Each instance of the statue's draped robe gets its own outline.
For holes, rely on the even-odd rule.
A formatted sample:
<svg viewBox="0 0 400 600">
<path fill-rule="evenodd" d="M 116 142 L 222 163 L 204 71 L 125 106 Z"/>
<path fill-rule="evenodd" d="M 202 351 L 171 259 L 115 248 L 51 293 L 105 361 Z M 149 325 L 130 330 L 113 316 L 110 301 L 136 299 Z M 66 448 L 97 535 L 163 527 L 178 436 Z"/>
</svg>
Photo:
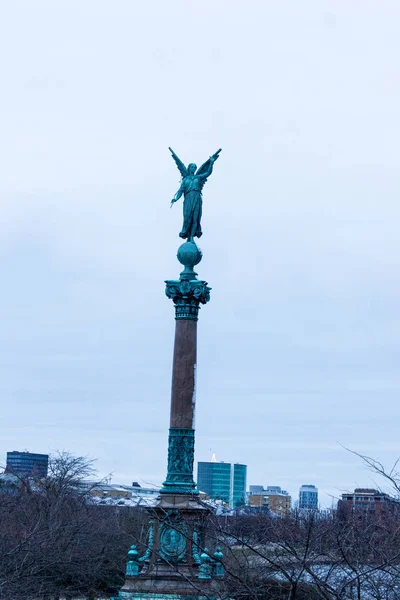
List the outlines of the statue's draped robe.
<svg viewBox="0 0 400 600">
<path fill-rule="evenodd" d="M 193 176 L 188 175 L 183 180 L 181 186 L 184 195 L 183 210 L 183 216 L 184 218 L 182 230 L 179 235 L 180 237 L 185 239 L 193 236 L 200 237 L 202 234 L 201 226 L 202 206 L 202 188 L 206 178 L 201 178 L 195 175 Z"/>
</svg>

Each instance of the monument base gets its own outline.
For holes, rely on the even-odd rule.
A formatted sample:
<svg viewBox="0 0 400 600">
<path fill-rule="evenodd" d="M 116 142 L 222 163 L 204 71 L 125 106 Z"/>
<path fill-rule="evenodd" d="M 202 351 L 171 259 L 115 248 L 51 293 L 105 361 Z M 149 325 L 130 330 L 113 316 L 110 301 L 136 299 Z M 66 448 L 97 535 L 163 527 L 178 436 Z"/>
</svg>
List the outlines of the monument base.
<svg viewBox="0 0 400 600">
<path fill-rule="evenodd" d="M 155 507 L 147 510 L 151 517 L 146 552 L 140 558 L 136 546 L 132 546 L 128 554 L 125 584 L 119 592 L 118 600 L 216 600 L 220 597 L 219 592 L 220 585 L 224 572 L 221 551 L 218 547 L 212 556 L 204 546 L 205 538 L 205 522 L 211 511 L 209 507 L 200 501 L 196 494 L 169 494 L 163 493 Z"/>
<path fill-rule="evenodd" d="M 127 592 L 120 596 L 114 600 L 119 600 L 123 599 L 128 600 L 218 600 L 218 596 L 214 596 L 206 595 L 208 596 L 191 595 L 171 594 L 145 593 Z"/>
<path fill-rule="evenodd" d="M 217 589 L 211 589 L 209 588 L 201 590 L 197 590 L 192 587 L 189 589 L 176 591 L 174 584 L 171 589 L 160 590 L 154 591 L 150 590 L 132 590 L 130 591 L 125 589 L 120 591 L 118 597 L 114 600 L 219 600 L 220 596 Z"/>
</svg>

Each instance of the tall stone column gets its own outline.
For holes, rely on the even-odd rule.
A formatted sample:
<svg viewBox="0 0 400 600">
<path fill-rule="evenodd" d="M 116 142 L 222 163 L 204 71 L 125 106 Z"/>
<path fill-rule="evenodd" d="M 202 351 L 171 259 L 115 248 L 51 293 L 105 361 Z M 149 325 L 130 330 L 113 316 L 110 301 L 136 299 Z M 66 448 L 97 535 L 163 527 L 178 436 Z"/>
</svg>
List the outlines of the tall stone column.
<svg viewBox="0 0 400 600">
<path fill-rule="evenodd" d="M 128 559 L 125 584 L 119 594 L 119 599 L 132 600 L 217 600 L 220 581 L 224 573 L 221 549 L 217 547 L 213 555 L 205 547 L 205 524 L 212 509 L 199 500 L 193 475 L 195 431 L 194 427 L 196 391 L 197 339 L 197 324 L 200 306 L 210 300 L 210 289 L 205 281 L 198 280 L 193 267 L 200 262 L 202 255 L 194 242 L 185 242 L 178 250 L 178 259 L 185 267 L 178 280 L 166 280 L 166 296 L 174 301 L 176 323 L 173 362 L 167 477 L 162 487 L 157 505 L 149 510 L 151 517 L 146 553 L 140 558 L 136 546 L 132 546 L 128 554 Z"/>
<path fill-rule="evenodd" d="M 178 254 L 178 259 L 185 267 L 178 280 L 166 280 L 166 295 L 173 300 L 175 307 L 175 317 L 176 321 L 172 381 L 167 477 L 160 494 L 198 494 L 193 477 L 195 412 L 196 392 L 197 348 L 197 324 L 200 305 L 208 302 L 210 298 L 210 289 L 205 281 L 198 281 L 193 268 L 202 258 L 201 253 L 194 242 L 187 242 L 180 247 Z"/>
</svg>

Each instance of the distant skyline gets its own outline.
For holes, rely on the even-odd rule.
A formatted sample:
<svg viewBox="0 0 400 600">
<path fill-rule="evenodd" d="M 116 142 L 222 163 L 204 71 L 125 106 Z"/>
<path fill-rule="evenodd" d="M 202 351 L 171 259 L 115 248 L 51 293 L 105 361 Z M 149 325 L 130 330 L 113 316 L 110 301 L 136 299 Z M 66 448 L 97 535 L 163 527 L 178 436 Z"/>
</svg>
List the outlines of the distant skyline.
<svg viewBox="0 0 400 600">
<path fill-rule="evenodd" d="M 180 181 L 168 145 L 185 161 L 199 163 L 220 147 L 223 151 L 204 195 L 201 247 L 204 257 L 197 272 L 212 288 L 210 303 L 200 311 L 198 339 L 196 461 L 209 460 L 213 451 L 220 460 L 248 464 L 248 484 L 279 485 L 295 497 L 304 482 L 318 486 L 320 503 L 328 505 L 344 491 L 380 485 L 359 459 L 343 447 L 372 456 L 389 467 L 400 454 L 398 437 L 400 376 L 399 372 L 400 152 L 399 4 L 306 0 L 300 4 L 255 0 L 249 3 L 205 0 L 201 5 L 180 0 L 137 2 L 23 0 L 3 5 L 1 24 L 0 263 L 1 289 L 0 385 L 2 430 L 0 456 L 12 449 L 48 453 L 58 449 L 97 458 L 100 476 L 113 472 L 113 481 L 161 484 L 165 476 L 174 324 L 174 308 L 164 294 L 164 280 L 179 275 L 178 251 L 182 204 L 168 207 Z"/>
</svg>

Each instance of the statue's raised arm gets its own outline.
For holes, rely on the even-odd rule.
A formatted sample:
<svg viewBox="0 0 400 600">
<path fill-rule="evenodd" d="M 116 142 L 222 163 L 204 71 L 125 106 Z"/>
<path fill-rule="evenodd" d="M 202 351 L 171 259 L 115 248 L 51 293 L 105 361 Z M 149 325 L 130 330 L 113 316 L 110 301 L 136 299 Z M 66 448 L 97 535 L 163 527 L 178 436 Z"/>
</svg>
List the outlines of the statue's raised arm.
<svg viewBox="0 0 400 600">
<path fill-rule="evenodd" d="M 182 176 L 181 185 L 171 202 L 171 206 L 184 195 L 183 212 L 184 220 L 182 230 L 179 235 L 183 238 L 193 242 L 194 238 L 202 235 L 201 225 L 202 207 L 202 189 L 208 177 L 212 174 L 214 162 L 219 158 L 221 148 L 215 153 L 197 170 L 197 165 L 191 162 L 187 168 L 171 148 L 169 148 L 173 158 Z"/>
<path fill-rule="evenodd" d="M 169 149 L 176 164 L 178 169 L 182 176 L 182 178 L 186 177 L 188 175 L 188 171 L 184 164 L 172 149 L 170 146 Z"/>
<path fill-rule="evenodd" d="M 222 150 L 220 149 L 215 153 L 197 170 L 196 175 L 200 177 L 203 181 L 203 185 L 208 177 L 211 175 L 213 169 L 213 165 L 216 160 L 218 159 L 219 155 Z"/>
</svg>

